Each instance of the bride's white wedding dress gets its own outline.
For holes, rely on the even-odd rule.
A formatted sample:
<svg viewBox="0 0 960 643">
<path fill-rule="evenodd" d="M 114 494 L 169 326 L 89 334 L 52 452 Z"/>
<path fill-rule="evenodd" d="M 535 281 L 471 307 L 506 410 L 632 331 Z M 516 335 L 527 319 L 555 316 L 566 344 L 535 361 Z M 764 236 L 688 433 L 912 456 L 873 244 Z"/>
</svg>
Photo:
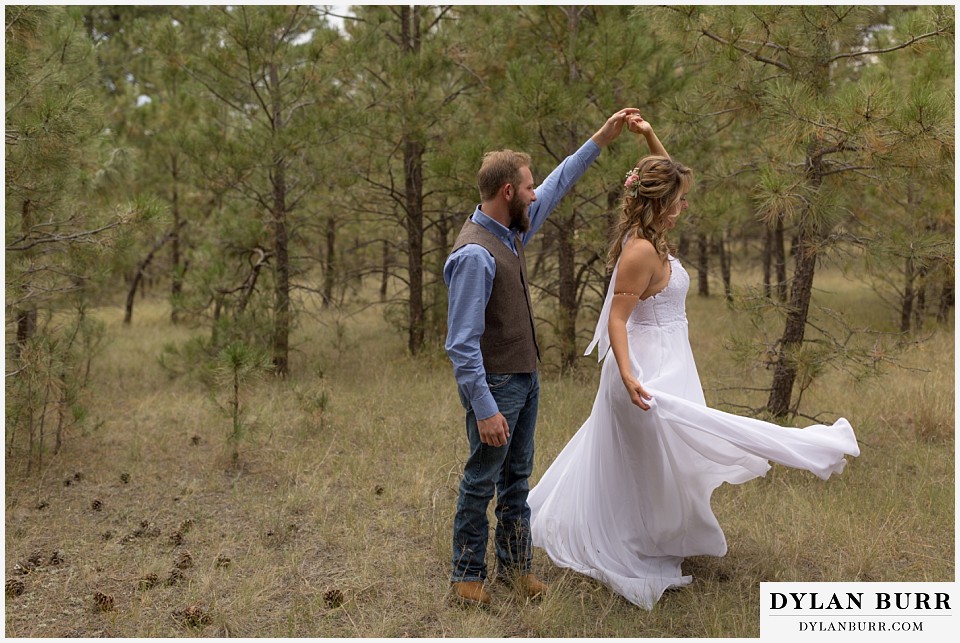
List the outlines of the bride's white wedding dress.
<svg viewBox="0 0 960 643">
<path fill-rule="evenodd" d="M 725 537 L 710 507 L 710 495 L 722 482 L 741 483 L 767 473 L 771 461 L 808 471 L 824 479 L 844 469 L 844 455 L 860 455 L 851 425 L 842 417 L 833 426 L 815 425 L 804 429 L 788 428 L 706 407 L 688 336 L 684 301 L 691 280 L 679 261 L 670 257 L 671 276 L 667 287 L 655 296 L 639 301 L 627 322 L 631 370 L 653 399 L 648 412 L 633 405 L 623 384 L 607 335 L 607 323 L 616 275 L 615 271 L 588 355 L 597 344 L 603 364 L 599 388 L 591 414 L 529 494 L 533 545 L 544 549 L 555 563 L 595 578 L 640 607 L 651 609 L 666 588 L 690 584 L 691 578 L 680 571 L 684 556 L 726 554 Z"/>
</svg>

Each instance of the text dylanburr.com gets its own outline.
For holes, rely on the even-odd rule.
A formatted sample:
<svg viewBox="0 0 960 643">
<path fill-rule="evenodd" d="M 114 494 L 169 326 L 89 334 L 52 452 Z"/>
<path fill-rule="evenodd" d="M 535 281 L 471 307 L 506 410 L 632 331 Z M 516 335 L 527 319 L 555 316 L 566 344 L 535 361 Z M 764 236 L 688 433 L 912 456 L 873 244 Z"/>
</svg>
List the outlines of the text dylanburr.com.
<svg viewBox="0 0 960 643">
<path fill-rule="evenodd" d="M 827 636 L 846 641 L 887 639 L 940 641 L 953 640 L 960 625 L 954 618 L 955 608 L 960 599 L 955 582 L 904 583 L 891 582 L 873 583 L 779 583 L 760 583 L 760 632 L 762 640 L 801 640 L 808 637 L 812 642 Z"/>
</svg>

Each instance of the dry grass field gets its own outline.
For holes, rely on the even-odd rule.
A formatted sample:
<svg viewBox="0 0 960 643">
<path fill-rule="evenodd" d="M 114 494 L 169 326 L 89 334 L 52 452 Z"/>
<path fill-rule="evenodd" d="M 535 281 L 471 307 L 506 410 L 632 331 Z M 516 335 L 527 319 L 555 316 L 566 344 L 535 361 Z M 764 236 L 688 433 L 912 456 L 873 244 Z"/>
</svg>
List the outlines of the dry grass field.
<svg viewBox="0 0 960 643">
<path fill-rule="evenodd" d="M 448 574 L 452 520 L 466 443 L 450 365 L 439 346 L 414 360 L 405 354 L 405 338 L 390 330 L 376 306 L 348 321 L 338 350 L 333 313 L 301 320 L 289 380 L 259 379 L 240 389 L 247 430 L 234 463 L 227 442 L 232 423 L 197 380 L 169 377 L 156 359 L 164 343 L 185 341 L 196 330 L 169 326 L 166 304 L 148 300 L 138 303 L 133 326 L 123 327 L 120 307 L 99 310 L 108 327 L 108 344 L 96 362 L 89 418 L 57 457 L 46 457 L 42 472 L 25 478 L 7 461 L 5 505 L 5 578 L 20 580 L 22 593 L 6 595 L 5 634 L 16 637 L 175 637 L 244 636 L 295 637 L 758 637 L 760 581 L 941 581 L 954 579 L 954 335 L 952 322 L 899 356 L 902 367 L 856 383 L 840 371 L 829 371 L 807 394 L 805 408 L 851 419 L 863 451 L 839 478 L 824 482 L 809 474 L 775 466 L 766 478 L 715 492 L 713 505 L 730 543 L 726 557 L 688 559 L 693 585 L 667 594 L 652 612 L 640 610 L 591 579 L 554 567 L 541 550 L 535 550 L 534 570 L 553 585 L 540 603 L 522 603 L 497 584 L 491 610 L 455 607 L 449 600 Z M 736 364 L 725 341 L 745 319 L 716 296 L 706 300 L 690 295 L 691 338 L 709 403 L 720 405 L 732 399 L 729 388 L 767 385 L 769 373 Z M 598 377 L 595 358 L 583 358 L 583 369 L 560 375 L 548 365 L 543 374 L 535 479 L 589 414 Z M 818 281 L 820 301 L 835 300 L 861 318 L 894 317 L 856 284 L 826 273 Z M 761 406 L 762 394 L 743 394 L 736 402 Z"/>
</svg>

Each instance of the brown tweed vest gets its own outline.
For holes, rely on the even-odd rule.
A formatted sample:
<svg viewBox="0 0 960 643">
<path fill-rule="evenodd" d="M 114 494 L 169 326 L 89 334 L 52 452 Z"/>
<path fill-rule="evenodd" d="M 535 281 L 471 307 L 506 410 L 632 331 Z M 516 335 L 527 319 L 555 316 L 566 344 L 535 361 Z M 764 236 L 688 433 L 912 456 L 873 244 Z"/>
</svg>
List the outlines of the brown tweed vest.
<svg viewBox="0 0 960 643">
<path fill-rule="evenodd" d="M 478 244 L 491 253 L 496 262 L 496 272 L 490 297 L 485 310 L 485 330 L 479 342 L 485 371 L 489 373 L 535 373 L 540 356 L 528 284 L 523 244 L 517 236 L 513 242 L 519 256 L 515 256 L 500 239 L 483 227 L 467 219 L 454 244 L 453 251 L 471 243 Z"/>
</svg>

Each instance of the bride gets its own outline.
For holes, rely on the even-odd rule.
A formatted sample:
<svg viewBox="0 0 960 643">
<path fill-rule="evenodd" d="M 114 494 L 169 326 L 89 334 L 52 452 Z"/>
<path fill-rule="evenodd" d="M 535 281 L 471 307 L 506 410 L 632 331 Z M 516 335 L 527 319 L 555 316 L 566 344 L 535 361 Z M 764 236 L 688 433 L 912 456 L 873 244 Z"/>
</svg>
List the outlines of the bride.
<svg viewBox="0 0 960 643">
<path fill-rule="evenodd" d="M 678 260 L 669 254 L 666 237 L 687 205 L 685 197 L 692 184 L 692 171 L 671 159 L 648 122 L 636 115 L 627 122 L 630 130 L 644 137 L 652 155 L 644 158 L 626 176 L 619 225 L 610 249 L 611 282 L 588 355 L 597 345 L 603 362 L 599 389 L 590 415 L 529 494 L 533 545 L 544 549 L 555 563 L 597 579 L 635 604 L 650 610 L 667 588 L 688 585 L 692 578 L 680 572 L 684 556 L 726 554 L 725 536 L 709 505 L 712 491 L 724 482 L 738 484 L 766 474 L 770 461 L 810 471 L 824 480 L 845 468 L 844 455 L 859 456 L 859 448 L 850 424 L 843 417 L 831 426 L 816 425 L 803 429 L 788 428 L 707 408 L 689 342 L 684 300 L 691 280 Z"/>
</svg>

